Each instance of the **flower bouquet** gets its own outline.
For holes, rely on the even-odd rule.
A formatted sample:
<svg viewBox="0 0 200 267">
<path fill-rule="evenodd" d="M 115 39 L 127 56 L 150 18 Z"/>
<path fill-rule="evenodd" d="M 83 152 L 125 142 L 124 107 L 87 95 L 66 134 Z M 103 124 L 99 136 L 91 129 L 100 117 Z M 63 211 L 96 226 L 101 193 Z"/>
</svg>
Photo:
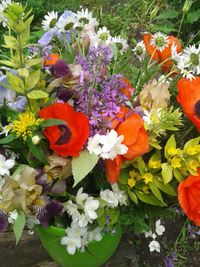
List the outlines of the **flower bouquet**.
<svg viewBox="0 0 200 267">
<path fill-rule="evenodd" d="M 30 44 L 30 27 L 33 17 L 21 4 L 4 0 L 0 6 L 2 23 L 10 30 L 4 37 L 5 54 L 0 61 L 2 72 L 0 79 L 0 119 L 1 123 L 0 156 L 0 232 L 12 227 L 18 243 L 24 227 L 36 230 L 44 246 L 55 261 L 62 266 L 99 266 L 109 258 L 116 248 L 122 233 L 120 224 L 132 226 L 137 233 L 142 232 L 153 239 L 149 245 L 151 251 L 160 251 L 160 246 L 156 238 L 164 233 L 165 228 L 158 219 L 152 228 L 156 217 L 170 208 L 178 205 L 177 196 L 182 209 L 193 222 L 200 226 L 199 205 L 199 187 L 200 147 L 198 134 L 191 122 L 200 130 L 200 119 L 198 90 L 200 82 L 197 76 L 200 72 L 199 66 L 199 49 L 194 45 L 183 49 L 178 38 L 160 33 L 151 34 L 146 33 L 143 40 L 132 50 L 128 47 L 127 41 L 120 37 L 112 37 L 107 27 L 98 28 L 98 22 L 87 9 L 76 12 L 66 11 L 60 16 L 54 11 L 47 14 L 42 22 L 44 33 L 36 44 Z M 119 72 L 119 63 L 124 62 L 131 57 L 138 60 L 131 75 L 132 83 Z"/>
</svg>

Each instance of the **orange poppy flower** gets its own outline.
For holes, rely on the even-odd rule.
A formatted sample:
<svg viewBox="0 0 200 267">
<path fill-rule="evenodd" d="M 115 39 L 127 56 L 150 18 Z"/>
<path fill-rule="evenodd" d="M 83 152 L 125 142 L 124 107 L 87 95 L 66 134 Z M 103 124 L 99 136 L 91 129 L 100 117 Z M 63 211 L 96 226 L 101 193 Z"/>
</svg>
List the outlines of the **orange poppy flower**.
<svg viewBox="0 0 200 267">
<path fill-rule="evenodd" d="M 178 91 L 177 100 L 180 104 L 184 112 L 187 116 L 197 128 L 198 131 L 200 131 L 200 77 L 197 77 L 191 81 L 185 78 L 181 78 L 178 82 L 177 85 Z"/>
<path fill-rule="evenodd" d="M 120 137 L 120 134 L 124 136 L 123 144 L 127 146 L 128 147 L 128 151 L 125 155 L 121 156 L 119 156 L 115 159 L 113 161 L 111 160 L 107 160 L 106 163 L 106 168 L 108 180 L 112 183 L 116 182 L 118 178 L 120 172 L 120 168 L 122 160 L 131 160 L 148 152 L 149 146 L 149 140 L 148 135 L 144 127 L 144 124 L 142 119 L 138 114 L 134 113 L 132 113 L 132 114 L 123 120 L 122 122 L 115 125 L 115 129 Z M 127 110 L 123 110 L 126 112 L 122 115 L 126 114 Z"/>
<path fill-rule="evenodd" d="M 179 184 L 178 191 L 178 199 L 181 206 L 181 207 L 190 220 L 191 220 L 198 226 L 200 226 L 200 200 L 199 202 L 200 196 L 200 168 L 198 171 L 198 175 L 196 176 L 190 175 L 183 181 Z"/>
<path fill-rule="evenodd" d="M 56 62 L 60 59 L 59 54 L 49 54 L 44 63 L 44 66 L 50 66 L 56 64 Z"/>
<path fill-rule="evenodd" d="M 162 52 L 158 50 L 155 51 L 155 46 L 152 46 L 151 43 L 152 34 L 146 33 L 148 34 L 144 34 L 143 39 L 147 53 L 153 60 L 157 60 L 159 62 L 157 63 L 162 63 L 162 70 L 165 71 L 169 71 L 172 67 L 173 64 L 171 59 L 171 48 L 173 44 L 176 45 L 177 53 L 180 53 L 182 50 L 181 44 L 177 38 L 173 36 L 172 35 L 168 36 L 168 46 L 164 48 Z"/>
<path fill-rule="evenodd" d="M 80 112 L 75 112 L 72 106 L 67 103 L 58 103 L 58 102 L 44 108 L 39 111 L 39 116 L 44 119 L 48 119 L 53 118 L 62 120 L 66 122 L 66 125 L 58 125 L 47 127 L 44 129 L 44 134 L 50 143 L 50 148 L 58 154 L 62 156 L 78 156 L 80 151 L 82 150 L 85 143 L 88 138 L 89 134 L 89 121 L 85 114 Z"/>
<path fill-rule="evenodd" d="M 123 76 L 122 81 L 127 85 L 120 90 L 126 95 L 128 99 L 130 99 L 132 95 L 134 90 L 129 80 L 124 77 Z"/>
</svg>

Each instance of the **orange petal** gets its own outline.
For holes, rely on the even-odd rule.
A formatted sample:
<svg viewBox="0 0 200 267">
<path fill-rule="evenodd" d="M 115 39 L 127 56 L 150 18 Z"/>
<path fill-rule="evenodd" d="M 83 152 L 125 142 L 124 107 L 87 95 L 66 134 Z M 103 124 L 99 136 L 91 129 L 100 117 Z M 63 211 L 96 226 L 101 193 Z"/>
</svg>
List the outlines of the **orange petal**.
<svg viewBox="0 0 200 267">
<path fill-rule="evenodd" d="M 122 162 L 122 158 L 119 154 L 114 160 L 106 160 L 106 171 L 107 177 L 109 182 L 113 184 L 113 183 L 117 182 L 120 172 L 121 162 Z"/>
</svg>

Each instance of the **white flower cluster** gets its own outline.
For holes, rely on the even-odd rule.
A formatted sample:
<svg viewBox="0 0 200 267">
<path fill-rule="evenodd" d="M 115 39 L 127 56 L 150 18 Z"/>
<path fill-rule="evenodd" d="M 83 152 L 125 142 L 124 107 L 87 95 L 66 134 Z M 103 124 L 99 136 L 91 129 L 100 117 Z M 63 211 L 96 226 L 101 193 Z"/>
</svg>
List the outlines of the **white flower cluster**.
<svg viewBox="0 0 200 267">
<path fill-rule="evenodd" d="M 101 191 L 99 200 L 94 198 L 90 196 L 86 193 L 83 193 L 83 188 L 79 189 L 76 196 L 74 200 L 69 200 L 64 206 L 64 210 L 71 216 L 72 220 L 71 226 L 66 229 L 66 235 L 61 240 L 61 244 L 66 246 L 66 248 L 69 254 L 75 254 L 76 250 L 80 248 L 80 251 L 84 252 L 86 247 L 90 241 L 94 240 L 99 241 L 102 239 L 102 233 L 103 229 L 98 226 L 95 229 L 94 226 L 95 220 L 98 218 L 97 211 L 100 206 L 100 200 L 104 200 L 106 204 L 105 208 L 115 208 L 120 205 L 127 205 L 127 198 L 124 191 L 120 191 L 118 185 L 114 184 L 112 187 L 113 191 L 108 189 Z M 91 225 L 92 231 L 90 228 Z"/>
<path fill-rule="evenodd" d="M 0 4 L 0 23 L 2 23 L 3 27 L 6 27 L 7 25 L 7 18 L 5 17 L 3 13 L 4 13 L 4 12 L 7 8 L 12 2 L 11 0 L 3 0 Z"/>
<path fill-rule="evenodd" d="M 128 147 L 122 143 L 124 139 L 124 136 L 122 135 L 118 136 L 117 132 L 115 130 L 111 130 L 111 131 L 106 134 L 108 135 L 103 135 L 97 134 L 93 137 L 91 137 L 89 138 L 87 148 L 90 154 L 94 154 L 104 159 L 109 159 L 113 160 L 117 155 L 123 155 L 127 153 L 128 149 Z"/>
<path fill-rule="evenodd" d="M 6 157 L 4 155 L 0 154 L 0 190 L 1 188 L 4 184 L 5 182 L 2 176 L 6 175 L 10 175 L 10 169 L 14 167 L 15 163 L 15 161 L 14 156 L 9 159 L 6 159 Z"/>
<path fill-rule="evenodd" d="M 194 79 L 195 78 L 194 76 L 200 74 L 200 45 L 199 45 L 196 47 L 195 45 L 191 45 L 183 49 L 182 53 L 177 53 L 175 44 L 173 45 L 171 49 L 172 55 L 172 59 L 175 61 L 176 65 L 183 77 L 185 77 L 190 80 Z"/>
<path fill-rule="evenodd" d="M 145 236 L 146 238 L 151 237 L 153 240 L 149 243 L 149 247 L 150 251 L 151 252 L 155 251 L 160 252 L 160 245 L 158 241 L 156 240 L 157 236 L 158 234 L 158 236 L 162 236 L 165 231 L 165 228 L 162 224 L 161 226 L 161 222 L 160 219 L 156 221 L 155 228 L 155 232 L 153 233 L 152 231 L 146 232 L 145 231 Z"/>
<path fill-rule="evenodd" d="M 102 47 L 115 45 L 118 49 L 118 51 L 122 54 L 127 50 L 128 46 L 127 40 L 122 38 L 118 36 L 112 37 L 109 30 L 106 27 L 100 28 L 96 31 L 95 29 L 99 24 L 97 20 L 93 17 L 91 12 L 88 11 L 88 9 L 83 9 L 76 13 L 66 10 L 58 19 L 58 13 L 53 11 L 48 13 L 44 18 L 42 22 L 42 26 L 45 31 L 49 31 L 56 30 L 60 33 L 64 33 L 71 31 L 75 36 L 79 33 L 81 37 L 88 36 L 90 40 L 90 46 L 102 46 Z"/>
</svg>

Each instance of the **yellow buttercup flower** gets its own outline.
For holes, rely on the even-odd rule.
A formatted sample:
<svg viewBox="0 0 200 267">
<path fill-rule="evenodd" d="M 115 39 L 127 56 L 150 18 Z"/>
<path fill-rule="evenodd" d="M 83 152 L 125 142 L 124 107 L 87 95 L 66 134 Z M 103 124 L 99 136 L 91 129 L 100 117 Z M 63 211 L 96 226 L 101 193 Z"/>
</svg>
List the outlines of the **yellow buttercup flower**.
<svg viewBox="0 0 200 267">
<path fill-rule="evenodd" d="M 34 113 L 30 112 L 26 112 L 19 114 L 18 120 L 14 120 L 11 126 L 11 130 L 15 133 L 18 138 L 21 137 L 26 141 L 28 136 L 32 137 L 34 133 L 35 130 L 43 120 L 43 119 L 36 119 Z"/>
<path fill-rule="evenodd" d="M 179 149 L 174 148 L 176 147 L 169 147 L 167 151 L 167 153 L 171 156 L 173 156 L 179 154 L 181 150 Z"/>
<path fill-rule="evenodd" d="M 142 177 L 144 180 L 145 184 L 149 184 L 148 183 L 153 181 L 153 175 L 151 173 L 147 173 L 142 176 Z"/>
<path fill-rule="evenodd" d="M 135 186 L 136 182 L 137 181 L 133 178 L 129 178 L 131 179 L 128 179 L 128 184 L 130 188 L 133 188 Z"/>
<path fill-rule="evenodd" d="M 148 166 L 150 167 L 148 168 L 156 169 L 161 167 L 161 161 L 159 160 L 149 160 Z"/>
<path fill-rule="evenodd" d="M 181 168 L 182 167 L 181 162 L 181 158 L 180 158 L 176 156 L 172 158 L 171 163 L 171 164 L 174 169 L 179 168 Z"/>
</svg>

